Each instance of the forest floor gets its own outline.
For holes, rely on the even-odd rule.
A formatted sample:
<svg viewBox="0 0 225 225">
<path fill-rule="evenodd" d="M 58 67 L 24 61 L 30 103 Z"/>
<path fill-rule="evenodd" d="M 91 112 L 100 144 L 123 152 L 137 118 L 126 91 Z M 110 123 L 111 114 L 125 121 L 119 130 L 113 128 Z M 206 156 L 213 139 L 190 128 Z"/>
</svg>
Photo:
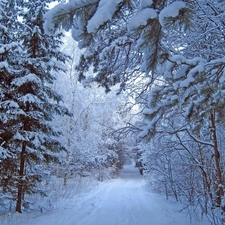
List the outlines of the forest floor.
<svg viewBox="0 0 225 225">
<path fill-rule="evenodd" d="M 103 182 L 91 191 L 67 200 L 60 203 L 56 209 L 42 213 L 16 214 L 10 215 L 2 221 L 0 223 L 4 225 L 208 225 L 207 221 L 200 221 L 195 218 L 191 220 L 188 214 L 184 212 L 180 212 L 181 207 L 176 203 L 167 201 L 162 197 L 147 190 L 145 180 L 139 173 L 138 169 L 131 165 L 126 165 L 117 179 L 115 179 Z"/>
</svg>

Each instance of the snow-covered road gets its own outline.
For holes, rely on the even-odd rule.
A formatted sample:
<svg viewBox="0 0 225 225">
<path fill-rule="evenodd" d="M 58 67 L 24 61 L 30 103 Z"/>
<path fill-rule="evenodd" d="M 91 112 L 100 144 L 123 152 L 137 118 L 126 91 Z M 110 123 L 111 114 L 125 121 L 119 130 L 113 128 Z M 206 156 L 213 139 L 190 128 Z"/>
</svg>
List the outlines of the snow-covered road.
<svg viewBox="0 0 225 225">
<path fill-rule="evenodd" d="M 145 188 L 145 183 L 137 168 L 132 165 L 127 165 L 121 172 L 119 177 L 120 178 L 104 182 L 95 189 L 89 193 L 76 198 L 72 200 L 52 211 L 45 214 L 29 216 L 25 221 L 20 220 L 19 224 L 22 225 L 187 225 L 194 224 L 192 225 L 208 224 L 205 222 L 196 222 L 190 223 L 190 218 L 183 213 L 176 212 L 179 208 L 167 202 L 162 198 L 155 194 L 149 193 Z"/>
</svg>

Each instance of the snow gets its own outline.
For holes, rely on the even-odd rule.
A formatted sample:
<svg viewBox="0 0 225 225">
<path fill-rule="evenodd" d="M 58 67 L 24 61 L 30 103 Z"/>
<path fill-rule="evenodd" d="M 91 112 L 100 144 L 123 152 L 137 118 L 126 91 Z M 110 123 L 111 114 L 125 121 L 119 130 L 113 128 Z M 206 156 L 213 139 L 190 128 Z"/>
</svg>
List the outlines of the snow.
<svg viewBox="0 0 225 225">
<path fill-rule="evenodd" d="M 155 113 L 156 111 L 157 113 L 158 108 L 154 107 L 150 108 L 146 108 L 143 110 L 143 114 L 146 115 L 151 115 Z"/>
<path fill-rule="evenodd" d="M 155 10 L 151 8 L 146 8 L 142 10 L 132 17 L 128 22 L 128 30 L 130 31 L 134 29 L 137 29 L 138 27 L 146 25 L 149 19 L 153 19 L 157 18 L 157 14 Z"/>
<path fill-rule="evenodd" d="M 208 65 L 220 64 L 224 64 L 225 62 L 225 57 L 221 57 L 223 58 L 219 58 L 209 61 L 210 62 L 206 64 Z"/>
<path fill-rule="evenodd" d="M 26 141 L 26 137 L 25 139 L 19 132 L 16 132 L 15 136 L 14 134 L 14 138 L 15 140 Z"/>
<path fill-rule="evenodd" d="M 67 13 L 69 12 L 69 8 L 67 4 L 62 3 L 58 3 L 60 4 L 55 5 L 52 9 L 47 12 L 46 12 L 45 16 L 44 29 L 46 34 L 50 35 L 54 34 L 55 30 L 54 24 L 55 14 L 56 16 L 58 12 L 63 12 Z"/>
<path fill-rule="evenodd" d="M 25 77 L 20 77 L 13 80 L 12 84 L 18 87 L 27 83 L 30 82 L 38 84 L 42 82 L 41 81 L 40 78 L 35 75 L 36 74 L 31 73 L 24 76 Z"/>
<path fill-rule="evenodd" d="M 200 63 L 200 64 L 196 66 L 192 69 L 189 72 L 187 78 L 180 83 L 180 87 L 187 87 L 195 80 L 194 76 L 198 73 L 204 72 L 205 68 L 204 64 Z"/>
<path fill-rule="evenodd" d="M 7 61 L 3 61 L 1 62 L 0 63 L 0 69 L 4 69 L 4 68 L 8 69 L 9 67 L 8 62 Z"/>
<path fill-rule="evenodd" d="M 142 10 L 143 9 L 148 7 L 152 7 L 151 6 L 153 2 L 152 0 L 142 0 L 140 4 Z"/>
<path fill-rule="evenodd" d="M 182 55 L 173 55 L 173 57 L 172 55 L 170 59 L 172 62 L 176 62 L 178 65 L 185 64 L 193 66 L 195 66 L 200 63 L 206 63 L 206 60 L 202 59 L 204 58 L 199 57 L 195 57 L 191 59 L 189 59 L 185 57 Z M 221 58 L 220 62 L 224 61 Z"/>
<path fill-rule="evenodd" d="M 26 94 L 18 98 L 19 101 L 25 103 L 29 102 L 30 103 L 34 103 L 38 104 L 42 103 L 39 98 L 32 94 L 28 93 L 29 94 Z"/>
<path fill-rule="evenodd" d="M 0 161 L 1 163 L 1 159 L 7 159 L 5 158 L 9 157 L 11 156 L 7 153 L 7 149 L 6 151 L 3 147 L 0 146 Z M 4 142 L 3 143 L 4 145 Z M 1 145 L 2 145 L 2 144 L 1 143 Z"/>
<path fill-rule="evenodd" d="M 167 201 L 158 195 L 148 191 L 144 178 L 139 173 L 138 169 L 131 165 L 126 165 L 120 174 L 118 179 L 111 180 L 103 182 L 96 188 L 87 194 L 83 194 L 70 199 L 68 199 L 60 204 L 57 209 L 45 213 L 15 214 L 9 214 L 3 219 L 0 218 L 1 225 L 11 224 L 16 225 L 43 225 L 41 224 L 50 225 L 114 225 L 171 225 L 208 225 L 207 221 L 196 221 L 191 223 L 189 218 L 186 213 L 178 211 L 181 209 L 179 205 Z"/>
<path fill-rule="evenodd" d="M 121 0 L 100 0 L 98 7 L 95 13 L 92 18 L 88 21 L 87 30 L 89 33 L 93 33 L 97 31 L 99 27 L 112 18 L 113 15 L 117 9 L 119 4 L 123 1 Z"/>
<path fill-rule="evenodd" d="M 71 30 L 71 34 L 74 40 L 77 41 L 79 40 L 79 36 L 83 33 L 83 24 L 81 22 L 77 22 L 76 27 L 74 25 Z M 77 19 L 78 21 L 81 19 Z"/>
<path fill-rule="evenodd" d="M 0 48 L 0 54 L 2 54 L 10 50 L 11 49 L 18 47 L 18 44 L 15 42 L 11 42 L 13 43 L 5 44 L 1 47 Z"/>
<path fill-rule="evenodd" d="M 14 101 L 10 100 L 6 100 L 6 101 L 1 102 L 1 106 L 5 107 L 6 109 L 6 107 L 9 108 L 19 108 L 19 105 Z"/>
<path fill-rule="evenodd" d="M 222 76 L 220 77 L 219 81 L 220 83 L 224 83 L 225 79 L 225 71 L 224 71 Z"/>
<path fill-rule="evenodd" d="M 181 1 L 176 1 L 174 2 L 168 6 L 166 7 L 160 12 L 159 17 L 159 21 L 162 26 L 164 26 L 164 19 L 167 17 L 177 17 L 179 15 L 179 11 L 183 8 L 187 7 L 186 6 L 185 2 Z"/>
</svg>

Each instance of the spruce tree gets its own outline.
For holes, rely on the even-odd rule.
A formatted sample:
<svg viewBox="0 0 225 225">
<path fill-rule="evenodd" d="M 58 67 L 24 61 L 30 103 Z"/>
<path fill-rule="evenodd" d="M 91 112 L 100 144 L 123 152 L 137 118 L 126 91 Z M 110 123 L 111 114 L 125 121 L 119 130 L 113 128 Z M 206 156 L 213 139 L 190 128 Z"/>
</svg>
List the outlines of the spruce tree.
<svg viewBox="0 0 225 225">
<path fill-rule="evenodd" d="M 18 74 L 10 74 L 11 78 L 8 84 L 8 94 L 14 103 L 13 108 L 7 111 L 6 118 L 13 118 L 3 125 L 10 129 L 14 128 L 10 136 L 7 141 L 8 145 L 7 148 L 14 152 L 13 160 L 16 170 L 10 169 L 11 177 L 11 181 L 7 183 L 7 188 L 11 187 L 13 198 L 16 202 L 16 211 L 22 212 L 22 206 L 26 207 L 27 204 L 25 194 L 39 193 L 44 194 L 38 187 L 38 183 L 42 181 L 45 177 L 43 169 L 46 164 L 55 163 L 59 163 L 59 152 L 65 149 L 57 139 L 60 134 L 51 124 L 54 119 L 54 115 L 70 115 L 67 109 L 60 104 L 62 100 L 61 96 L 54 91 L 50 87 L 54 80 L 53 72 L 62 71 L 66 71 L 64 63 L 69 57 L 59 51 L 62 34 L 60 33 L 55 37 L 44 34 L 43 26 L 44 16 L 47 10 L 47 4 L 51 1 L 37 1 L 33 2 L 21 1 L 14 1 L 19 4 L 15 6 L 22 20 L 21 27 L 17 32 L 19 43 L 23 50 L 20 53 L 13 56 L 17 58 Z"/>
<path fill-rule="evenodd" d="M 13 96 L 13 91 L 11 88 L 11 83 L 13 79 L 21 74 L 21 69 L 19 65 L 20 64 L 18 60 L 22 53 L 22 50 L 18 41 L 18 34 L 17 30 L 22 29 L 17 19 L 16 5 L 15 1 L 6 1 L 2 0 L 0 4 L 0 181 L 1 203 L 11 200 L 16 199 L 15 193 L 15 189 L 17 185 L 17 153 L 16 149 L 15 144 L 12 140 L 17 130 L 20 125 L 19 118 L 23 113 L 18 104 L 15 100 Z"/>
</svg>

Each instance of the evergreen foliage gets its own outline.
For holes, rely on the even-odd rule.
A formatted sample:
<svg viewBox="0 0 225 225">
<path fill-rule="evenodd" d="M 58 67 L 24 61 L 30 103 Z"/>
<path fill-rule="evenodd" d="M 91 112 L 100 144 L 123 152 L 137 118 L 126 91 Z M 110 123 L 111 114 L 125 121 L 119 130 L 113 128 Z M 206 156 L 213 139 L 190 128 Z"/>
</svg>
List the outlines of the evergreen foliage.
<svg viewBox="0 0 225 225">
<path fill-rule="evenodd" d="M 152 77 L 156 77 L 153 73 L 160 60 L 162 55 L 168 52 L 164 41 L 164 30 L 157 17 L 169 1 L 154 1 L 146 7 L 142 9 L 137 1 L 115 1 L 116 9 L 110 19 L 107 14 L 112 12 L 103 1 L 89 1 L 75 2 L 72 1 L 66 4 L 61 4 L 57 6 L 49 13 L 46 24 L 46 31 L 54 32 L 58 28 L 63 26 L 63 20 L 68 21 L 67 17 L 72 15 L 73 21 L 68 28 L 72 29 L 72 34 L 75 40 L 80 42 L 80 48 L 85 48 L 85 52 L 82 56 L 79 64 L 76 69 L 80 74 L 80 80 L 85 79 L 85 73 L 93 66 L 94 77 L 88 80 L 97 82 L 106 88 L 106 92 L 110 91 L 110 87 L 120 82 L 121 86 L 121 90 L 124 89 L 127 82 L 137 76 L 137 71 L 144 72 Z M 191 13 L 188 7 L 182 7 L 177 16 L 172 19 L 171 25 L 176 22 L 180 24 L 190 26 Z M 142 15 L 146 9 L 150 9 L 154 10 L 155 18 L 148 19 L 144 25 L 138 22 L 139 19 L 131 21 L 137 25 L 130 24 L 130 19 L 138 15 Z M 102 18 L 102 24 L 96 19 L 97 26 L 95 29 L 92 25 L 93 18 L 98 18 L 100 9 L 105 11 L 106 16 Z M 86 11 L 89 6 L 93 6 L 93 10 Z"/>
<path fill-rule="evenodd" d="M 26 199 L 25 194 L 38 193 L 44 194 L 38 188 L 38 183 L 44 179 L 47 174 L 42 170 L 46 165 L 52 162 L 57 163 L 61 162 L 57 153 L 65 149 L 57 139 L 61 133 L 55 129 L 50 122 L 54 120 L 54 115 L 70 115 L 67 109 L 60 104 L 62 97 L 50 88 L 54 80 L 53 71 L 65 71 L 66 69 L 63 64 L 69 57 L 59 51 L 61 34 L 60 33 L 55 37 L 44 34 L 43 26 L 44 16 L 46 12 L 47 1 L 37 1 L 33 2 L 21 1 L 9 1 L 14 5 L 4 4 L 4 12 L 15 12 L 13 20 L 7 20 L 13 24 L 13 26 L 8 26 L 6 20 L 2 24 L 7 26 L 4 31 L 8 31 L 3 37 L 2 48 L 6 49 L 11 46 L 6 52 L 1 51 L 2 65 L 7 64 L 7 67 L 1 67 L 1 86 L 3 91 L 1 91 L 1 128 L 1 147 L 5 149 L 6 153 L 0 162 L 1 184 L 4 192 L 8 192 L 10 199 L 17 202 L 15 211 L 22 212 L 22 207 L 28 206 Z M 7 28 L 17 26 L 17 31 L 7 30 Z M 17 15 L 20 15 L 22 22 L 18 22 Z M 8 43 L 3 42 L 7 38 Z"/>
<path fill-rule="evenodd" d="M 225 63 L 224 56 L 224 1 L 191 1 L 173 1 L 167 0 L 161 1 L 157 0 L 149 1 L 142 0 L 140 6 L 138 1 L 128 1 L 122 1 L 117 4 L 117 8 L 112 17 L 102 19 L 103 23 L 99 23 L 98 29 L 90 29 L 90 20 L 98 15 L 98 6 L 92 13 L 92 17 L 87 17 L 82 27 L 87 32 L 88 36 L 76 36 L 75 40 L 84 41 L 91 40 L 91 45 L 85 45 L 85 51 L 77 68 L 83 78 L 91 65 L 95 74 L 93 80 L 106 87 L 109 92 L 110 86 L 120 82 L 122 89 L 132 80 L 134 95 L 141 99 L 144 106 L 142 123 L 136 130 L 142 130 L 139 135 L 139 140 L 146 139 L 150 141 L 162 139 L 165 134 L 170 147 L 165 157 L 159 153 L 161 162 L 157 162 L 157 154 L 152 153 L 156 159 L 155 165 L 156 170 L 166 162 L 170 167 L 168 183 L 176 199 L 187 193 L 181 193 L 180 183 L 186 185 L 185 180 L 173 180 L 173 172 L 177 175 L 176 165 L 181 159 L 186 163 L 184 159 L 188 154 L 192 162 L 196 163 L 197 173 L 190 167 L 186 169 L 191 171 L 190 176 L 194 180 L 200 174 L 202 178 L 202 183 L 195 186 L 189 182 L 188 186 L 193 192 L 189 195 L 191 203 L 196 196 L 202 193 L 201 198 L 204 202 L 203 213 L 211 211 L 214 216 L 214 208 L 218 209 L 222 215 L 218 224 L 222 224 L 225 216 L 224 197 L 224 160 L 220 158 L 223 153 L 219 131 L 224 125 L 224 68 Z M 142 72 L 151 78 L 148 82 L 145 89 L 139 92 L 136 83 L 144 81 L 136 79 Z M 74 11 L 73 18 L 77 21 L 82 17 Z M 165 145 L 159 142 L 154 146 L 159 146 L 162 151 Z M 52 17 L 57 18 L 57 12 L 52 11 Z M 117 44 L 120 39 L 125 40 L 122 45 Z M 54 29 L 61 24 L 53 22 Z M 72 1 L 62 6 L 64 8 L 73 3 Z M 106 14 L 111 12 L 106 6 L 105 8 Z M 203 189 L 199 192 L 199 185 L 203 185 Z M 152 163 L 147 160 L 147 167 Z M 101 0 L 98 5 L 105 1 Z M 74 34 L 79 33 L 77 29 Z M 162 171 L 167 168 L 160 168 Z M 86 38 L 91 35 L 91 39 Z"/>
</svg>

